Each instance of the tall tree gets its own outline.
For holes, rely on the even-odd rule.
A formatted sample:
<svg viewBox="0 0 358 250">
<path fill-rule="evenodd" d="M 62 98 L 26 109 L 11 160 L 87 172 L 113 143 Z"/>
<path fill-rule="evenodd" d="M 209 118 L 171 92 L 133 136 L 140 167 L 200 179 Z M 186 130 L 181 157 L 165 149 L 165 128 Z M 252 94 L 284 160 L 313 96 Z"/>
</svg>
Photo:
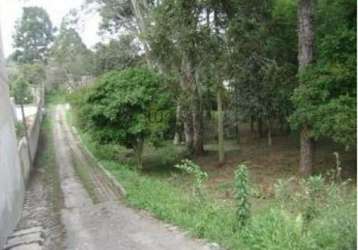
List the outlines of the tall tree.
<svg viewBox="0 0 358 250">
<path fill-rule="evenodd" d="M 305 71 L 300 74 L 300 85 L 296 88 L 292 99 L 295 106 L 295 110 L 291 116 L 290 121 L 294 128 L 301 128 L 308 123 L 310 130 L 310 135 L 316 139 L 323 137 L 330 138 L 334 141 L 348 148 L 355 148 L 356 142 L 356 48 L 356 11 L 357 5 L 356 1 L 348 0 L 337 0 L 333 1 L 321 0 L 317 2 L 315 14 L 315 63 L 306 67 Z"/>
<path fill-rule="evenodd" d="M 51 57 L 55 63 L 55 67 L 61 69 L 70 87 L 75 88 L 74 83 L 81 81 L 82 76 L 86 76 L 91 75 L 93 69 L 92 56 L 92 52 L 88 49 L 75 29 L 69 26 L 65 20 L 61 24 L 59 36 L 57 36 L 51 49 Z"/>
<path fill-rule="evenodd" d="M 203 116 L 202 89 L 199 72 L 199 66 L 203 62 L 201 57 L 202 51 L 200 48 L 203 41 L 203 27 L 200 21 L 201 7 L 198 1 L 193 0 L 189 1 L 180 0 L 180 1 L 169 0 L 163 2 L 154 9 L 153 14 L 153 24 L 148 32 L 147 38 L 149 42 L 151 50 L 151 55 L 158 61 L 162 68 L 168 73 L 172 73 L 177 77 L 181 90 L 181 94 L 178 100 L 182 106 L 181 107 L 183 117 L 185 141 L 189 151 L 193 152 L 197 155 L 204 153 L 203 142 Z"/>
<path fill-rule="evenodd" d="M 131 34 L 126 34 L 120 36 L 118 40 L 111 39 L 109 43 L 105 44 L 101 43 L 96 44 L 95 49 L 94 61 L 95 65 L 95 70 L 96 76 L 112 70 L 122 70 L 141 62 L 141 58 L 139 55 L 140 47 L 134 36 Z"/>
<path fill-rule="evenodd" d="M 84 96 L 82 91 L 77 93 L 81 97 L 74 104 L 79 110 L 79 116 L 81 119 L 81 124 L 93 134 L 95 138 L 104 143 L 112 142 L 120 144 L 133 150 L 138 161 L 138 167 L 142 169 L 142 156 L 145 140 L 149 140 L 154 143 L 161 138 L 168 126 L 171 115 L 171 93 L 166 90 L 167 86 L 166 81 L 158 74 L 146 69 L 140 69 L 133 68 L 120 71 L 115 71 L 109 72 L 100 77 Z M 160 115 L 160 119 L 156 118 Z"/>
<path fill-rule="evenodd" d="M 20 20 L 17 21 L 16 26 L 16 32 L 14 36 L 15 60 L 20 63 L 34 63 L 35 61 L 46 62 L 48 55 L 50 45 L 53 40 L 54 36 L 53 35 L 54 29 L 47 13 L 43 8 L 37 7 L 23 7 L 23 14 Z"/>
<path fill-rule="evenodd" d="M 231 6 L 228 11 L 227 8 L 223 8 L 229 21 L 229 25 L 227 34 L 229 43 L 230 53 L 230 60 L 226 60 L 230 63 L 230 78 L 235 94 L 234 99 L 241 116 L 246 119 L 257 123 L 259 135 L 263 136 L 267 131 L 268 145 L 272 145 L 272 131 L 274 122 L 279 121 L 287 124 L 286 120 L 291 109 L 290 99 L 295 81 L 294 77 L 296 73 L 295 65 L 296 63 L 296 37 L 294 32 L 295 28 L 296 16 L 292 10 L 295 10 L 295 5 L 288 1 L 275 1 L 269 0 L 261 1 L 241 0 L 231 2 Z"/>
<path fill-rule="evenodd" d="M 314 0 L 299 0 L 298 7 L 298 54 L 299 70 L 299 74 L 302 74 L 306 69 L 313 61 L 314 39 L 314 29 L 313 25 L 314 9 Z M 313 166 L 313 152 L 314 142 L 311 133 L 309 125 L 310 124 L 304 123 L 301 129 L 300 136 L 300 164 L 299 171 L 302 176 L 306 176 L 311 174 Z"/>
<path fill-rule="evenodd" d="M 144 38 L 150 24 L 149 18 L 149 14 L 154 5 L 155 5 L 156 1 L 140 0 L 86 0 L 88 7 L 93 3 L 98 3 L 95 5 L 98 10 L 102 18 L 102 21 L 100 27 L 102 32 L 108 33 L 112 35 L 118 35 L 124 32 L 131 34 L 135 34 L 138 41 L 140 41 L 144 50 L 144 57 L 149 67 L 154 67 L 154 63 L 151 59 L 149 55 L 150 47 L 146 39 Z"/>
<path fill-rule="evenodd" d="M 136 20 L 133 11 L 132 4 L 131 0 L 86 0 L 87 6 L 89 7 L 94 6 L 99 13 L 102 18 L 100 25 L 100 30 L 103 32 L 108 33 L 112 35 L 117 34 L 121 31 L 133 32 L 137 29 L 136 24 Z"/>
</svg>

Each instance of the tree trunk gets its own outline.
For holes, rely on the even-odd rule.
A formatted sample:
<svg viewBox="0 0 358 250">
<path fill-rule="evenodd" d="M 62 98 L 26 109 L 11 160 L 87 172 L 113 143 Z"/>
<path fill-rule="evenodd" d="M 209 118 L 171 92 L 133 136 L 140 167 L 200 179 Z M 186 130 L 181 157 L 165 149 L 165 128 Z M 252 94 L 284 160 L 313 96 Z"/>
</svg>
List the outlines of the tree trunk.
<svg viewBox="0 0 358 250">
<path fill-rule="evenodd" d="M 181 107 L 179 102 L 177 103 L 176 112 L 176 120 L 175 129 L 175 133 L 173 141 L 173 144 L 176 145 L 180 144 L 181 138 L 180 139 L 181 129 Z"/>
<path fill-rule="evenodd" d="M 298 8 L 299 30 L 298 38 L 299 42 L 298 49 L 299 72 L 303 71 L 307 65 L 311 64 L 313 60 L 314 39 L 313 20 L 314 4 L 314 0 L 300 0 Z"/>
<path fill-rule="evenodd" d="M 237 144 L 239 145 L 240 143 L 240 138 L 241 140 L 240 135 L 240 123 L 238 117 L 236 120 L 235 133 L 237 134 L 235 135 Z"/>
<path fill-rule="evenodd" d="M 260 138 L 264 137 L 263 123 L 261 118 L 259 118 L 257 122 L 257 129 L 259 137 Z"/>
<path fill-rule="evenodd" d="M 190 154 L 194 152 L 193 139 L 193 133 L 192 122 L 192 118 L 190 114 L 191 113 L 187 113 L 184 117 L 184 121 L 183 123 L 184 127 L 184 131 L 185 143 L 187 149 Z"/>
<path fill-rule="evenodd" d="M 298 50 L 299 73 L 302 73 L 305 69 L 307 65 L 311 64 L 313 60 L 314 38 L 313 22 L 314 4 L 314 0 L 299 0 L 298 7 L 298 41 L 299 39 Z M 300 141 L 300 169 L 299 171 L 302 176 L 307 176 L 312 173 L 313 165 L 313 141 L 311 137 L 308 125 L 304 124 L 301 132 Z"/>
<path fill-rule="evenodd" d="M 142 157 L 144 145 L 144 143 L 143 139 L 137 139 L 137 141 L 135 145 L 133 147 L 134 152 L 136 157 L 137 163 L 138 170 L 139 169 L 143 169 L 143 164 Z"/>
<path fill-rule="evenodd" d="M 236 136 L 235 134 L 237 144 L 239 145 L 240 143 L 240 126 L 239 115 L 239 111 L 237 105 L 235 105 L 235 118 L 236 122 L 235 126 L 235 130 Z"/>
<path fill-rule="evenodd" d="M 219 162 L 220 164 L 224 163 L 225 154 L 224 147 L 224 138 L 223 113 L 222 94 L 222 90 L 219 86 L 219 88 L 217 92 L 217 104 L 218 128 L 218 150 Z"/>
<path fill-rule="evenodd" d="M 188 152 L 191 154 L 194 152 L 193 141 L 193 130 L 192 115 L 191 111 L 192 101 L 192 95 L 189 84 L 189 80 L 190 74 L 186 72 L 189 71 L 187 64 L 184 57 L 182 59 L 181 67 L 180 71 L 181 71 L 180 85 L 182 93 L 186 98 L 186 102 L 181 103 L 182 115 L 183 120 L 184 134 L 185 144 Z"/>
<path fill-rule="evenodd" d="M 267 125 L 267 132 L 268 146 L 271 147 L 272 145 L 272 125 L 270 120 L 268 120 Z"/>
<path fill-rule="evenodd" d="M 309 134 L 309 130 L 306 126 L 301 130 L 300 137 L 300 166 L 299 171 L 300 175 L 304 177 L 308 176 L 312 174 L 313 167 L 313 163 L 314 143 L 313 139 Z"/>
<path fill-rule="evenodd" d="M 251 135 L 255 136 L 255 121 L 253 116 L 251 116 L 250 119 L 250 129 Z"/>
<path fill-rule="evenodd" d="M 185 105 L 186 108 L 184 112 L 184 126 L 186 141 L 189 152 L 193 152 L 197 155 L 202 155 L 204 151 L 203 144 L 203 115 L 201 101 L 201 96 L 199 92 L 199 87 L 197 83 L 196 79 L 194 79 L 194 72 L 191 64 L 188 55 L 183 55 L 181 68 L 182 78 L 180 83 L 182 90 L 185 95 L 189 97 L 188 104 Z"/>
<path fill-rule="evenodd" d="M 194 152 L 196 156 L 203 155 L 204 151 L 203 142 L 203 118 L 202 113 L 201 106 L 198 93 L 195 93 L 196 91 L 194 93 L 193 107 L 192 114 L 193 140 Z"/>
</svg>

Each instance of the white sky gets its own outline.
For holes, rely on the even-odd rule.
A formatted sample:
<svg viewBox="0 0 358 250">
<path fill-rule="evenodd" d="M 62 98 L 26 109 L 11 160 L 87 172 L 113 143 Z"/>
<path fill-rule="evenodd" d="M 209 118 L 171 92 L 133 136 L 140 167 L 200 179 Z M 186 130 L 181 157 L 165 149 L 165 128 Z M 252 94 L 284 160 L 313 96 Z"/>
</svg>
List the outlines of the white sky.
<svg viewBox="0 0 358 250">
<path fill-rule="evenodd" d="M 80 8 L 85 0 L 0 0 L 0 19 L 5 56 L 7 56 L 13 52 L 12 43 L 13 45 L 12 36 L 15 32 L 15 21 L 22 16 L 22 6 L 36 6 L 43 7 L 47 11 L 54 26 L 59 27 L 63 17 L 73 8 Z M 98 34 L 98 25 L 100 21 L 99 15 L 95 13 L 85 15 L 78 30 L 84 42 L 88 47 L 92 47 L 96 43 L 101 40 Z"/>
</svg>

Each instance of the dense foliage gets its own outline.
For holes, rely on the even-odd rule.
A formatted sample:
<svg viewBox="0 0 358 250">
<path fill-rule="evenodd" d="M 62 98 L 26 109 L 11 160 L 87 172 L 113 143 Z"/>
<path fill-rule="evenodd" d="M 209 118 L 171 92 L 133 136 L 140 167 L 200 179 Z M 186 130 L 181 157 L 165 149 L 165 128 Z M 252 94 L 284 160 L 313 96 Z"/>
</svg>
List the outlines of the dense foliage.
<svg viewBox="0 0 358 250">
<path fill-rule="evenodd" d="M 139 64 L 140 58 L 138 54 L 140 50 L 139 46 L 132 35 L 123 35 L 117 40 L 112 40 L 107 44 L 98 43 L 95 47 L 94 61 L 95 67 L 95 75 L 100 75 L 113 70 L 123 70 L 127 68 L 136 66 L 136 64 Z"/>
<path fill-rule="evenodd" d="M 249 222 L 240 232 L 236 232 L 237 220 L 237 208 L 221 203 L 207 195 L 199 200 L 186 191 L 190 186 L 186 180 L 172 174 L 158 177 L 135 171 L 129 166 L 118 163 L 116 154 L 112 158 L 105 154 L 101 153 L 102 149 L 89 134 L 83 135 L 86 144 L 111 173 L 115 175 L 124 186 L 128 194 L 126 200 L 132 206 L 148 210 L 161 219 L 178 225 L 192 234 L 218 243 L 228 249 L 283 249 L 311 250 L 324 249 L 356 249 L 356 201 L 353 194 L 346 194 L 350 188 L 347 183 L 337 184 L 319 176 L 315 176 L 297 183 L 295 179 L 279 180 L 275 186 L 275 196 L 270 207 L 262 209 L 251 214 Z M 247 193 L 252 188 L 245 169 L 241 168 L 237 183 L 245 186 L 247 192 L 238 196 L 253 199 L 252 195 Z M 190 179 L 196 187 L 202 172 L 199 165 L 186 161 L 185 167 L 191 174 L 193 169 L 197 169 L 198 178 Z M 245 213 L 250 212 L 250 207 L 244 201 L 244 205 Z M 159 159 L 163 156 L 162 152 L 155 151 Z M 204 186 L 200 187 L 205 191 Z"/>
<path fill-rule="evenodd" d="M 16 32 L 14 36 L 14 46 L 16 50 L 13 56 L 16 61 L 20 63 L 24 63 L 45 62 L 47 59 L 50 45 L 53 40 L 53 35 L 54 29 L 52 25 L 51 21 L 46 11 L 39 7 L 24 7 L 23 10 L 23 14 L 21 18 L 16 25 Z"/>
<path fill-rule="evenodd" d="M 82 88 L 76 94 L 80 96 L 74 103 L 79 112 L 80 122 L 84 128 L 89 130 L 101 143 L 118 143 L 135 151 L 138 161 L 139 168 L 142 164 L 141 159 L 145 139 L 148 139 L 155 143 L 158 138 L 162 138 L 164 133 L 168 126 L 168 122 L 171 117 L 170 100 L 171 96 L 166 90 L 165 80 L 157 74 L 145 69 L 134 69 L 136 68 L 122 71 L 113 71 L 106 74 L 99 78 L 94 86 L 93 86 L 84 94 Z"/>
<path fill-rule="evenodd" d="M 97 9 L 102 18 L 101 31 L 115 36 L 123 32 L 127 35 L 112 40 L 108 45 L 102 44 L 97 45 L 95 74 L 101 74 L 116 68 L 121 69 L 133 66 L 133 62 L 141 49 L 150 67 L 174 78 L 177 84 L 176 92 L 177 124 L 189 150 L 197 154 L 202 154 L 206 128 L 206 121 L 211 119 L 207 114 L 216 109 L 220 112 L 231 112 L 231 119 L 239 132 L 238 123 L 250 122 L 260 136 L 268 135 L 268 145 L 272 144 L 272 133 L 289 133 L 289 127 L 294 131 L 299 131 L 305 124 L 314 138 L 328 137 L 341 144 L 351 147 L 355 140 L 355 107 L 356 81 L 355 66 L 356 2 L 351 0 L 319 0 L 313 7 L 315 56 L 313 65 L 306 69 L 306 73 L 298 75 L 298 8 L 302 1 L 282 0 L 249 1 L 245 0 L 200 1 L 196 0 L 184 1 L 167 0 L 163 1 L 131 0 L 118 1 L 88 0 L 87 5 Z M 139 50 L 133 48 L 138 45 Z"/>
<path fill-rule="evenodd" d="M 317 138 L 324 137 L 329 137 L 336 141 L 348 147 L 356 144 L 356 47 L 356 25 L 355 2 L 347 0 L 334 1 L 332 5 L 323 0 L 319 3 L 317 44 L 318 50 L 316 63 L 306 70 L 300 77 L 303 83 L 296 89 L 292 99 L 296 108 L 291 118 L 292 123 L 296 128 L 305 123 L 307 123 L 311 126 L 313 135 Z"/>
<path fill-rule="evenodd" d="M 76 83 L 80 82 L 83 77 L 90 76 L 93 70 L 92 54 L 90 50 L 88 50 L 77 31 L 65 22 L 66 18 L 62 23 L 59 34 L 56 37 L 53 45 L 51 48 L 51 66 L 56 68 L 57 72 L 63 75 L 62 80 L 73 89 L 77 87 Z"/>
<path fill-rule="evenodd" d="M 102 18 L 100 29 L 102 35 L 108 36 L 92 48 L 87 48 L 76 28 L 76 11 L 68 14 L 55 34 L 47 13 L 39 7 L 27 7 L 16 25 L 15 44 L 16 51 L 12 57 L 11 91 L 18 103 L 30 102 L 32 98 L 30 88 L 46 81 L 48 87 L 61 87 L 73 92 L 70 98 L 77 123 L 85 135 L 92 150 L 110 171 L 119 178 L 129 193 L 127 200 L 133 206 L 147 209 L 160 218 L 179 225 L 195 235 L 217 242 L 230 249 L 356 249 L 356 200 L 346 181 L 342 182 L 341 173 L 343 168 L 336 151 L 336 175 L 333 182 L 321 176 L 312 176 L 314 141 L 325 140 L 341 150 L 356 149 L 356 15 L 357 3 L 353 0 L 86 0 L 86 7 L 98 12 Z M 247 131 L 248 142 L 267 136 L 267 145 L 257 144 L 272 158 L 276 134 L 289 141 L 294 155 L 298 153 L 297 136 L 300 135 L 301 160 L 300 171 L 307 179 L 291 178 L 270 182 L 267 200 L 255 197 L 256 188 L 250 181 L 261 181 L 264 163 L 253 170 L 242 152 L 240 134 Z M 218 199 L 208 191 L 220 186 L 222 178 L 227 178 L 229 182 L 222 197 Z M 285 171 L 298 164 L 297 158 L 281 159 L 279 155 L 275 155 Z M 235 150 L 225 149 L 225 139 L 235 139 Z M 212 149 L 218 152 L 218 162 L 211 156 Z M 143 171 L 133 170 L 133 166 L 144 167 Z M 251 176 L 252 171 L 259 171 L 261 176 Z M 223 166 L 223 176 L 216 176 Z M 269 204 L 260 208 L 256 203 Z M 208 166 L 200 167 L 201 161 Z M 167 141 L 174 138 L 174 143 Z"/>
<path fill-rule="evenodd" d="M 33 94 L 32 94 L 29 82 L 24 79 L 25 78 L 20 77 L 18 78 L 12 82 L 11 87 L 11 94 L 15 99 L 15 103 L 20 104 L 24 104 L 31 103 L 33 100 Z"/>
</svg>

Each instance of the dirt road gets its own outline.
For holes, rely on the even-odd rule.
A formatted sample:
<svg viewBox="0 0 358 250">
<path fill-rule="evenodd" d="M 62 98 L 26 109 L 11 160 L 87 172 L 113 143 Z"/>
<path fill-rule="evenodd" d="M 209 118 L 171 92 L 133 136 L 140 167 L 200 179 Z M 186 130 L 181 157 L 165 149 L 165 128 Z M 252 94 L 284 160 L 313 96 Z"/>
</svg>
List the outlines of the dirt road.
<svg viewBox="0 0 358 250">
<path fill-rule="evenodd" d="M 118 199 L 119 193 L 114 191 L 86 154 L 79 143 L 65 119 L 65 106 L 58 104 L 52 117 L 54 144 L 55 144 L 56 160 L 59 170 L 60 179 L 64 202 L 64 206 L 61 215 L 65 231 L 64 244 L 64 249 L 103 250 L 118 250 L 122 249 L 131 250 L 188 250 L 195 249 L 199 250 L 210 249 L 207 245 L 200 241 L 189 238 L 182 233 L 141 212 L 127 207 Z"/>
</svg>

